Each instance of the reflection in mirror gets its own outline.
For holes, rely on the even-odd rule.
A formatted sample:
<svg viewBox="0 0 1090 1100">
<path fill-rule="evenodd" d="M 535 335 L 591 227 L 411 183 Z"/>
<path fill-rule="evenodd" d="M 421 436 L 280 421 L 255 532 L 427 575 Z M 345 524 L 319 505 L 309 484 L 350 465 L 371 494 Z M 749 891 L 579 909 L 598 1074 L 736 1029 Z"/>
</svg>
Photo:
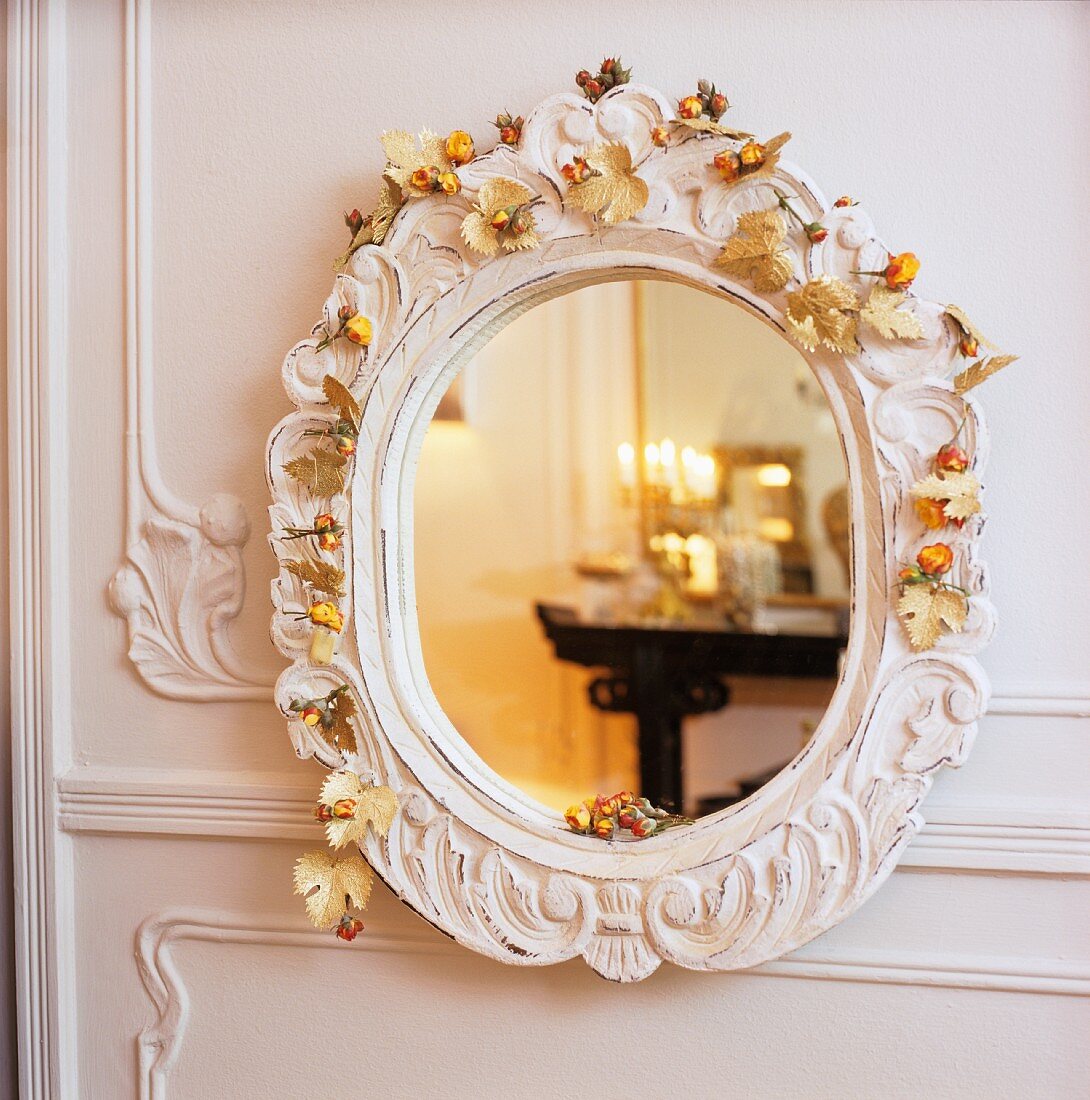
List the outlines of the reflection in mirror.
<svg viewBox="0 0 1090 1100">
<path fill-rule="evenodd" d="M 831 410 L 803 358 L 783 338 L 734 304 L 679 284 L 649 281 L 598 284 L 546 303 L 520 316 L 479 351 L 459 380 L 465 412 L 460 420 L 432 421 L 425 439 L 415 486 L 415 581 L 423 658 L 432 689 L 455 729 L 494 771 L 538 801 L 560 811 L 590 796 L 631 790 L 669 811 L 697 817 L 739 803 L 794 759 L 814 731 L 831 699 L 848 628 L 849 563 L 846 470 Z"/>
</svg>

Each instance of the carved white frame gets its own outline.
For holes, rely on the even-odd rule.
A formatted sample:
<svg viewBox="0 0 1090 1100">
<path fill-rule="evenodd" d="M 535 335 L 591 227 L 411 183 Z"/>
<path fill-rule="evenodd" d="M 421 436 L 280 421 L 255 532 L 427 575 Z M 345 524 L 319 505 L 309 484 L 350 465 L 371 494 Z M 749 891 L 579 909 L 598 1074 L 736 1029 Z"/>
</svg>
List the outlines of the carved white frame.
<svg viewBox="0 0 1090 1100">
<path fill-rule="evenodd" d="M 344 564 L 349 580 L 345 634 L 331 666 L 310 663 L 308 630 L 296 617 L 308 603 L 299 582 L 283 568 L 273 584 L 273 639 L 291 662 L 276 690 L 298 753 L 370 777 L 396 790 L 402 808 L 387 839 L 368 838 L 362 851 L 398 896 L 456 941 L 504 962 L 541 965 L 581 955 L 600 975 L 620 981 L 642 980 L 664 960 L 697 970 L 747 968 L 791 951 L 846 918 L 884 881 L 923 821 L 916 811 L 939 767 L 963 763 L 988 700 L 986 680 L 973 655 L 987 642 L 995 622 L 978 553 L 980 515 L 943 538 L 956 549 L 955 579 L 973 594 L 965 630 L 921 654 L 912 652 L 894 610 L 897 571 L 928 539 L 911 506 L 910 486 L 928 471 L 932 454 L 959 428 L 980 472 L 988 442 L 974 401 L 955 395 L 949 381 L 958 338 L 942 307 L 913 297 L 909 307 L 925 324 L 923 340 L 890 342 L 864 330 L 858 354 L 805 353 L 836 418 L 848 466 L 852 517 L 852 626 L 845 667 L 831 704 L 810 743 L 783 772 L 744 803 L 649 840 L 605 842 L 569 832 L 560 814 L 535 803 L 490 770 L 452 727 L 430 688 L 422 661 L 413 582 L 412 496 L 416 462 L 434 407 L 462 364 L 503 325 L 538 302 L 603 279 L 652 277 L 679 281 L 737 303 L 782 334 L 786 291 L 763 294 L 722 275 L 712 262 L 741 212 L 771 206 L 773 185 L 795 195 L 805 217 L 822 220 L 830 235 L 818 245 L 792 233 L 796 272 L 858 281 L 850 272 L 884 267 L 886 253 L 860 207 L 830 209 L 808 177 L 782 160 L 772 174 L 727 187 L 709 166 L 728 138 L 686 134 L 665 149 L 652 146 L 650 130 L 674 117 L 669 100 L 646 86 L 624 85 L 594 104 L 569 93 L 547 99 L 528 117 L 518 148 L 501 146 L 460 170 L 464 195 L 410 200 L 381 244 L 357 251 L 326 304 L 324 322 L 284 360 L 284 385 L 298 409 L 276 426 L 268 448 L 273 548 L 283 561 L 293 551 L 276 537 L 284 526 L 310 526 L 317 503 L 282 471 L 283 464 L 314 445 L 302 432 L 335 420 L 320 387 L 329 372 L 351 387 L 364 410 L 353 474 L 333 510 L 350 514 Z M 561 166 L 591 143 L 625 141 L 651 198 L 636 218 L 610 229 L 566 205 Z M 520 179 L 540 195 L 533 207 L 542 243 L 535 250 L 485 259 L 469 251 L 460 237 L 460 222 L 482 181 L 496 175 Z M 287 709 L 291 698 L 316 696 L 347 683 L 358 708 L 358 752 L 347 757 L 333 751 Z M 366 350 L 342 340 L 317 353 L 317 335 L 345 303 L 372 319 L 375 338 Z"/>
</svg>

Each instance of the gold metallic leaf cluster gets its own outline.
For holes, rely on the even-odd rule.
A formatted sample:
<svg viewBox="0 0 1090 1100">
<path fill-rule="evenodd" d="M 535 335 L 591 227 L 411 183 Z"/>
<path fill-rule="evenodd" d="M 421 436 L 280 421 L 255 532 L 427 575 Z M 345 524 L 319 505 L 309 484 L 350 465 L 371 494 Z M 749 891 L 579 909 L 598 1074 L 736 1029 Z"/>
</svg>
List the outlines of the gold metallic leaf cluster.
<svg viewBox="0 0 1090 1100">
<path fill-rule="evenodd" d="M 724 136 L 737 141 L 751 140 L 755 136 L 750 133 L 725 126 L 720 122 L 704 115 L 692 119 L 678 118 L 675 122 L 697 132 L 706 132 L 718 136 Z"/>
<path fill-rule="evenodd" d="M 980 511 L 981 505 L 979 500 L 980 484 L 975 476 L 966 472 L 943 472 L 932 474 L 916 482 L 912 488 L 912 495 L 919 499 L 926 499 L 945 502 L 943 511 L 948 519 L 966 519 Z"/>
<path fill-rule="evenodd" d="M 452 165 L 446 150 L 446 139 L 426 129 L 420 133 L 418 140 L 408 131 L 397 130 L 384 132 L 380 137 L 388 161 L 385 175 L 398 184 L 404 193 L 413 194 L 409 179 L 418 168 L 435 167 L 441 172 L 451 171 Z"/>
<path fill-rule="evenodd" d="M 791 335 L 807 350 L 813 351 L 820 345 L 845 353 L 852 353 L 858 350 L 856 342 L 857 320 L 856 314 L 862 305 L 855 290 L 840 280 L 828 275 L 822 275 L 788 295 L 785 319 Z"/>
<path fill-rule="evenodd" d="M 784 132 L 762 143 L 764 151 L 764 160 L 758 167 L 744 170 L 735 179 L 722 181 L 725 186 L 733 186 L 738 183 L 769 175 L 773 172 L 780 158 L 780 150 L 792 138 L 790 132 Z"/>
<path fill-rule="evenodd" d="M 783 244 L 787 230 L 784 220 L 775 207 L 767 210 L 746 212 L 738 216 L 736 232 L 728 239 L 715 263 L 732 275 L 750 280 L 756 290 L 768 292 L 781 290 L 793 275 L 794 269 L 790 251 Z"/>
<path fill-rule="evenodd" d="M 919 339 L 924 336 L 923 322 L 913 313 L 899 309 L 909 298 L 903 291 L 892 289 L 881 283 L 875 283 L 866 303 L 860 312 L 860 318 L 883 337 L 888 340 L 900 338 L 909 339 Z"/>
<path fill-rule="evenodd" d="M 357 742 L 354 730 L 350 720 L 357 714 L 354 700 L 348 691 L 343 691 L 336 696 L 332 708 L 333 721 L 330 729 L 326 730 L 321 723 L 316 727 L 330 746 L 343 753 L 352 754 L 357 751 Z"/>
<path fill-rule="evenodd" d="M 361 419 L 361 411 L 358 403 L 347 388 L 333 375 L 325 375 L 322 385 L 323 393 L 332 407 L 337 410 L 341 419 L 349 423 L 358 431 Z"/>
<path fill-rule="evenodd" d="M 352 255 L 366 244 L 381 244 L 394 217 L 404 201 L 404 194 L 399 183 L 384 172 L 378 203 L 374 211 L 367 217 L 351 241 L 347 250 L 334 263 L 334 269 L 339 270 L 345 266 Z"/>
<path fill-rule="evenodd" d="M 605 225 L 612 226 L 633 216 L 645 207 L 649 197 L 648 185 L 633 172 L 631 153 L 623 142 L 615 142 L 594 147 L 585 154 L 586 163 L 597 173 L 581 183 L 571 185 L 567 194 L 571 205 L 588 213 L 600 216 Z"/>
<path fill-rule="evenodd" d="M 294 459 L 284 464 L 283 468 L 289 476 L 303 484 L 315 495 L 321 497 L 330 497 L 343 491 L 345 484 L 345 468 L 348 460 L 343 456 L 317 446 L 307 454 Z"/>
<path fill-rule="evenodd" d="M 477 203 L 462 221 L 461 235 L 472 250 L 487 255 L 493 255 L 502 248 L 509 252 L 535 248 L 540 242 L 535 230 L 533 215 L 525 206 L 535 198 L 533 192 L 521 182 L 505 177 L 492 177 L 483 183 L 478 192 Z M 497 212 L 515 207 L 524 222 L 528 222 L 529 228 L 519 235 L 499 231 L 490 224 Z"/>
<path fill-rule="evenodd" d="M 304 896 L 308 915 L 314 925 L 323 930 L 333 929 L 347 911 L 349 904 L 360 909 L 366 908 L 372 889 L 374 872 L 360 855 L 337 858 L 324 851 L 313 851 L 305 854 L 296 861 L 293 874 L 294 892 Z"/>
<path fill-rule="evenodd" d="M 330 846 L 335 849 L 363 839 L 369 825 L 379 837 L 385 837 L 388 833 L 398 809 L 397 796 L 390 787 L 365 784 L 358 775 L 350 771 L 331 772 L 321 787 L 320 802 L 332 806 L 341 800 L 350 799 L 355 803 L 355 813 L 351 818 L 343 819 L 334 817 L 326 822 L 326 833 Z"/>
<path fill-rule="evenodd" d="M 944 312 L 951 317 L 964 332 L 974 339 L 977 343 L 993 350 L 998 350 L 997 346 L 985 337 L 968 317 L 963 309 L 955 305 L 947 305 Z"/>
<path fill-rule="evenodd" d="M 284 563 L 284 568 L 303 582 L 318 591 L 337 597 L 345 597 L 344 583 L 345 573 L 328 562 L 305 560 L 292 560 Z"/>
<path fill-rule="evenodd" d="M 955 376 L 954 381 L 955 392 L 959 395 L 963 395 L 1018 359 L 1017 355 L 1003 354 L 980 360 Z"/>
<path fill-rule="evenodd" d="M 897 609 L 908 634 L 911 645 L 917 651 L 928 649 L 934 646 L 942 635 L 944 626 L 954 633 L 961 633 L 968 614 L 968 599 L 961 591 L 937 584 L 919 583 L 905 586 L 897 605 Z"/>
</svg>

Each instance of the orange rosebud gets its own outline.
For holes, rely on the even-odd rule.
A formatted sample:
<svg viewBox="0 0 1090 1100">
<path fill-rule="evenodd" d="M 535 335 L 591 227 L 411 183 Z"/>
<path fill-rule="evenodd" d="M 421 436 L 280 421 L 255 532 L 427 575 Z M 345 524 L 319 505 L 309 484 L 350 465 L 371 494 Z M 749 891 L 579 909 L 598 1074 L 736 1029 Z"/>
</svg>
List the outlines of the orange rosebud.
<svg viewBox="0 0 1090 1100">
<path fill-rule="evenodd" d="M 947 521 L 943 502 L 926 498 L 916 499 L 915 506 L 916 513 L 928 529 L 937 529 L 946 525 Z"/>
<path fill-rule="evenodd" d="M 345 798 L 335 802 L 332 807 L 332 816 L 337 819 L 342 820 L 350 820 L 355 816 L 357 805 L 356 800 L 349 798 Z"/>
<path fill-rule="evenodd" d="M 613 798 L 601 800 L 598 807 L 598 813 L 607 817 L 612 817 L 616 815 L 619 809 L 617 801 Z"/>
<path fill-rule="evenodd" d="M 917 566 L 909 566 L 901 569 L 898 574 L 900 580 L 907 583 L 915 583 L 922 579 L 922 574 Z"/>
<path fill-rule="evenodd" d="M 669 140 L 669 132 L 665 127 L 657 126 L 650 131 L 650 137 L 652 144 L 658 147 L 667 147 Z"/>
<path fill-rule="evenodd" d="M 320 823 L 325 823 L 333 819 L 333 815 L 332 809 L 328 804 L 318 803 L 313 812 L 315 817 Z"/>
<path fill-rule="evenodd" d="M 856 201 L 850 196 L 845 195 L 838 198 L 834 203 L 834 207 L 839 208 L 851 207 L 852 206 L 857 205 Z"/>
<path fill-rule="evenodd" d="M 327 601 L 320 601 L 311 605 L 307 612 L 307 616 L 314 624 L 325 626 L 330 630 L 339 634 L 343 627 L 343 615 L 334 603 Z"/>
<path fill-rule="evenodd" d="M 917 556 L 917 561 L 922 572 L 930 577 L 937 577 L 949 572 L 953 562 L 953 552 L 949 546 L 942 542 L 923 547 Z"/>
<path fill-rule="evenodd" d="M 974 358 L 978 356 L 979 352 L 979 341 L 971 333 L 964 332 L 959 342 L 959 350 L 964 357 L 968 358 Z"/>
<path fill-rule="evenodd" d="M 962 472 L 968 467 L 970 460 L 968 454 L 954 443 L 950 443 L 943 446 L 936 454 L 936 465 L 939 469 L 957 472 Z"/>
<path fill-rule="evenodd" d="M 618 818 L 618 822 L 621 827 L 627 829 L 631 829 L 635 822 L 643 816 L 639 810 L 633 805 L 625 805 L 621 807 Z"/>
<path fill-rule="evenodd" d="M 726 150 L 716 155 L 713 160 L 713 164 L 722 179 L 730 184 L 740 178 L 742 171 L 742 164 L 739 154 L 732 151 Z"/>
<path fill-rule="evenodd" d="M 892 289 L 908 290 L 917 275 L 920 268 L 920 262 L 914 253 L 907 252 L 894 256 L 889 254 L 889 262 L 883 273 L 888 287 Z"/>
<path fill-rule="evenodd" d="M 365 347 L 370 344 L 373 334 L 371 321 L 366 317 L 357 313 L 344 322 L 344 331 L 347 338 L 352 342 Z"/>
<path fill-rule="evenodd" d="M 423 166 L 413 171 L 410 178 L 411 187 L 419 192 L 428 193 L 435 191 L 438 186 L 439 170 L 433 166 Z"/>
<path fill-rule="evenodd" d="M 763 144 L 753 141 L 748 141 L 739 152 L 739 157 L 744 171 L 752 171 L 762 166 L 766 159 L 766 150 Z"/>
<path fill-rule="evenodd" d="M 321 719 L 321 710 L 316 706 L 312 705 L 308 705 L 301 710 L 300 715 L 305 724 L 310 727 L 316 726 Z"/>
<path fill-rule="evenodd" d="M 586 831 L 590 827 L 591 821 L 591 814 L 589 809 L 584 805 L 578 804 L 574 804 L 565 811 L 565 819 L 570 828 L 575 831 L 582 832 Z"/>
<path fill-rule="evenodd" d="M 475 152 L 471 136 L 466 131 L 456 130 L 450 133 L 446 142 L 446 153 L 452 164 L 456 166 L 461 166 L 473 159 Z"/>
<path fill-rule="evenodd" d="M 808 239 L 813 243 L 819 243 L 825 240 L 829 234 L 827 230 L 822 224 L 815 222 L 804 224 L 804 231 Z"/>
<path fill-rule="evenodd" d="M 615 824 L 613 820 L 607 816 L 597 821 L 594 826 L 596 835 L 602 839 L 611 839 L 615 831 Z"/>
<path fill-rule="evenodd" d="M 350 457 L 356 452 L 357 447 L 355 439 L 349 435 L 343 434 L 336 436 L 335 447 L 336 451 L 343 456 Z"/>
<path fill-rule="evenodd" d="M 338 526 L 335 517 L 332 513 L 320 513 L 315 515 L 313 524 L 315 531 L 320 532 L 334 529 Z"/>
<path fill-rule="evenodd" d="M 327 552 L 334 552 L 340 548 L 341 540 L 339 536 L 332 532 L 323 532 L 318 535 L 317 542 L 320 549 Z"/>
<path fill-rule="evenodd" d="M 701 116 L 704 110 L 704 104 L 700 96 L 696 95 L 690 95 L 680 100 L 678 104 L 678 115 L 683 119 L 695 119 Z"/>
<path fill-rule="evenodd" d="M 437 178 L 438 186 L 446 195 L 454 195 L 460 192 L 461 188 L 461 183 L 459 178 L 455 172 L 443 172 Z"/>
<path fill-rule="evenodd" d="M 365 927 L 363 921 L 358 918 L 350 918 L 346 913 L 342 918 L 336 929 L 336 936 L 347 942 L 353 941 L 356 937 Z"/>
<path fill-rule="evenodd" d="M 581 157 L 576 157 L 573 161 L 563 166 L 561 170 L 563 176 L 569 183 L 576 184 L 584 182 L 591 176 L 592 172 L 586 160 Z"/>
<path fill-rule="evenodd" d="M 502 144 L 512 146 L 518 143 L 521 131 L 521 127 L 516 127 L 513 125 L 508 125 L 500 128 L 500 140 Z"/>
<path fill-rule="evenodd" d="M 722 93 L 717 92 L 711 96 L 709 103 L 709 110 L 714 119 L 718 119 L 726 110 L 729 105 L 726 96 Z"/>
<path fill-rule="evenodd" d="M 512 212 L 510 208 L 504 208 L 495 212 L 490 221 L 490 226 L 498 232 L 506 228 L 510 224 Z"/>
<path fill-rule="evenodd" d="M 632 825 L 631 830 L 634 836 L 641 839 L 651 835 L 656 831 L 657 823 L 654 819 L 646 817 L 641 817 Z"/>
<path fill-rule="evenodd" d="M 595 79 L 588 79 L 584 85 L 584 91 L 588 98 L 595 102 L 605 91 L 604 85 L 599 81 Z"/>
</svg>

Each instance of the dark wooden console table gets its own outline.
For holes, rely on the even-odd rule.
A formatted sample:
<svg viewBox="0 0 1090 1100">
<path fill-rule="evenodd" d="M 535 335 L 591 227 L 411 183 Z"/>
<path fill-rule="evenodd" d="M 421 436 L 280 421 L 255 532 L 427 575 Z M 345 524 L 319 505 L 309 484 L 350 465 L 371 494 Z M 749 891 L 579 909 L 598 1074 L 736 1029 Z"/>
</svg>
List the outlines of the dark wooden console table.
<svg viewBox="0 0 1090 1100">
<path fill-rule="evenodd" d="M 846 635 L 760 633 L 686 624 L 617 624 L 583 621 L 572 607 L 540 603 L 534 607 L 558 659 L 583 666 L 610 670 L 588 684 L 589 702 L 599 710 L 634 714 L 637 720 L 640 779 L 640 793 L 666 809 L 680 812 L 683 803 L 681 725 L 683 717 L 720 710 L 730 702 L 730 692 L 722 677 L 733 675 L 819 679 L 836 679 L 839 653 L 846 644 Z"/>
</svg>

